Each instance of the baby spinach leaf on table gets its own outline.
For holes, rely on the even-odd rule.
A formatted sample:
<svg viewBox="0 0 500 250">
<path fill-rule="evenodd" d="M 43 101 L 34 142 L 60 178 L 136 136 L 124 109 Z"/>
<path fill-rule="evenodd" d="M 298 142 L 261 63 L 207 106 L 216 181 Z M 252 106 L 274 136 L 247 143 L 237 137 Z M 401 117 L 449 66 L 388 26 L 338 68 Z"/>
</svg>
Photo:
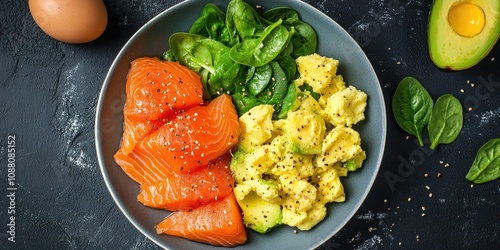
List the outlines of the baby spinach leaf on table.
<svg viewBox="0 0 500 250">
<path fill-rule="evenodd" d="M 259 67 L 254 67 L 255 71 L 251 78 L 250 78 L 246 84 L 249 92 L 253 95 L 257 95 L 263 91 L 271 80 L 273 73 L 272 69 L 269 63 Z"/>
<path fill-rule="evenodd" d="M 492 139 L 486 143 L 479 149 L 471 167 L 469 171 L 465 178 L 477 184 L 488 182 L 496 179 L 500 177 L 500 138 Z"/>
<path fill-rule="evenodd" d="M 436 99 L 428 125 L 428 130 L 429 138 L 431 143 L 430 148 L 433 149 L 439 144 L 448 144 L 452 142 L 457 138 L 461 131 L 463 123 L 463 110 L 460 101 L 451 94 L 446 94 Z"/>
<path fill-rule="evenodd" d="M 261 37 L 253 39 L 247 39 L 236 45 L 231 48 L 230 53 L 232 59 L 237 62 L 244 65 L 257 67 L 262 66 L 270 62 L 276 58 L 287 44 L 289 36 L 289 32 L 285 27 L 281 25 L 281 20 L 267 27 L 264 31 Z"/>
<path fill-rule="evenodd" d="M 220 42 L 228 46 L 230 41 L 229 32 L 226 26 L 225 21 L 225 13 L 216 6 L 208 2 L 202 10 L 198 19 L 194 22 L 188 33 L 201 35 L 215 40 Z"/>
<path fill-rule="evenodd" d="M 422 132 L 424 128 L 428 123 L 431 116 L 434 104 L 430 95 L 417 79 L 410 77 L 404 77 L 397 87 L 392 100 L 392 108 L 395 120 L 402 129 L 410 134 L 414 135 L 418 139 L 420 146 L 423 146 Z"/>
</svg>

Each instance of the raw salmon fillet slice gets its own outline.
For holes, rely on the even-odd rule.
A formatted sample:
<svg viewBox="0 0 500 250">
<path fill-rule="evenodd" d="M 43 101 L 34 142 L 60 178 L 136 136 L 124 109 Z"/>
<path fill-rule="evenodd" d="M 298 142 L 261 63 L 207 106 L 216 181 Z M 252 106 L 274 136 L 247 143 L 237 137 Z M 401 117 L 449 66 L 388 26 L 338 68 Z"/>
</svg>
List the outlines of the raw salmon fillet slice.
<svg viewBox="0 0 500 250">
<path fill-rule="evenodd" d="M 158 234 L 166 234 L 181 237 L 200 242 L 206 243 L 217 246 L 231 247 L 243 244 L 247 241 L 247 232 L 242 220 L 241 212 L 233 193 L 223 199 L 191 210 L 174 212 L 155 227 Z"/>
<path fill-rule="evenodd" d="M 139 201 L 147 206 L 175 211 L 167 218 L 157 225 L 157 232 L 183 237 L 197 241 L 220 246 L 236 246 L 246 242 L 247 236 L 240 209 L 232 191 L 234 181 L 229 167 L 231 159 L 230 150 L 237 144 L 239 125 L 237 113 L 229 95 L 222 95 L 207 103 L 203 103 L 203 93 L 200 78 L 194 71 L 175 62 L 166 62 L 156 58 L 145 57 L 134 60 L 131 64 L 126 86 L 127 97 L 124 109 L 124 130 L 120 147 L 113 157 L 116 162 L 129 177 L 141 185 L 141 192 L 138 197 Z"/>
<path fill-rule="evenodd" d="M 229 95 L 224 94 L 214 99 L 206 106 L 196 106 L 180 114 L 152 133 L 136 146 L 136 151 L 145 153 L 149 152 L 152 156 L 151 163 L 157 165 L 156 168 L 169 168 L 178 173 L 188 173 L 195 170 L 199 167 L 207 164 L 212 160 L 224 154 L 234 147 L 238 141 L 238 132 L 239 126 L 238 117 L 235 108 Z"/>
<path fill-rule="evenodd" d="M 227 153 L 197 170 L 187 174 L 177 174 L 173 172 L 166 178 L 154 182 L 141 185 L 141 192 L 138 196 L 138 201 L 145 205 L 150 207 L 164 209 L 172 211 L 193 209 L 217 200 L 222 199 L 231 194 L 234 183 L 230 168 L 231 155 Z"/>
<path fill-rule="evenodd" d="M 152 57 L 142 57 L 133 61 L 128 74 L 126 86 L 127 98 L 124 112 L 129 118 L 140 121 L 148 121 L 161 119 L 174 110 L 180 110 L 189 108 L 203 103 L 203 93 L 201 79 L 195 72 L 177 62 L 163 61 L 158 58 Z"/>
<path fill-rule="evenodd" d="M 138 183 L 143 184 L 152 183 L 158 180 L 163 180 L 171 176 L 172 169 L 168 168 L 166 164 L 155 164 L 155 160 L 150 152 L 146 152 L 140 151 L 135 150 L 128 154 L 124 154 L 120 149 L 114 156 L 115 161 L 129 177 Z"/>
<path fill-rule="evenodd" d="M 153 131 L 157 130 L 159 126 L 163 125 L 164 121 L 159 120 L 144 122 L 135 121 L 130 119 L 129 117 L 125 116 L 124 119 L 124 130 L 121 141 L 120 150 L 124 154 L 126 155 L 130 153 L 138 142 L 139 142 Z"/>
<path fill-rule="evenodd" d="M 188 68 L 181 65 L 177 62 L 162 61 L 158 58 L 152 57 L 142 57 L 132 61 L 127 77 L 126 88 L 127 97 L 124 109 L 124 134 L 122 140 L 121 149 L 125 155 L 130 153 L 136 144 L 147 135 L 158 127 L 158 123 L 165 122 L 168 117 L 174 115 L 181 110 L 187 109 L 203 103 L 203 95 L 202 84 L 199 76 L 193 71 Z"/>
</svg>

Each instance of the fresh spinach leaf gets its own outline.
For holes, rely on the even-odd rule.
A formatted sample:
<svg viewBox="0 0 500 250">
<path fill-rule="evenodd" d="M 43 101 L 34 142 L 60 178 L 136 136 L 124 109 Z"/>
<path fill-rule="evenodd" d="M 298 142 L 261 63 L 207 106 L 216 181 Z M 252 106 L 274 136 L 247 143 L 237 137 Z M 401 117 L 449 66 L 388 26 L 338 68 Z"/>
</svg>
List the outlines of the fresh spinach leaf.
<svg viewBox="0 0 500 250">
<path fill-rule="evenodd" d="M 244 92 L 237 92 L 232 95 L 232 99 L 238 114 L 238 116 L 241 116 L 252 108 L 259 105 L 264 104 L 258 98 L 252 95 L 245 94 Z"/>
<path fill-rule="evenodd" d="M 276 58 L 287 44 L 289 36 L 289 32 L 285 27 L 281 25 L 281 19 L 271 25 L 266 27 L 261 37 L 253 39 L 247 39 L 236 45 L 231 48 L 230 53 L 232 59 L 237 62 L 244 65 L 257 67 L 267 64 Z"/>
<path fill-rule="evenodd" d="M 273 61 L 270 65 L 272 69 L 272 78 L 270 82 L 267 86 L 263 92 L 256 96 L 264 103 L 274 105 L 275 111 L 279 109 L 286 94 L 287 93 L 288 83 L 286 76 L 284 72 L 281 68 L 277 62 Z"/>
<path fill-rule="evenodd" d="M 251 39 L 256 38 L 260 36 L 264 30 L 266 25 L 263 21 L 264 21 L 256 10 L 248 4 L 242 0 L 231 0 L 227 6 L 225 23 L 228 31 L 230 42 L 230 46 L 233 46 L 247 39 Z"/>
<path fill-rule="evenodd" d="M 312 86 L 306 83 L 305 83 L 297 87 L 303 92 L 309 92 L 310 96 L 312 96 L 317 102 L 321 96 L 319 93 L 315 92 Z"/>
<path fill-rule="evenodd" d="M 302 56 L 313 54 L 317 49 L 317 35 L 314 29 L 308 24 L 299 20 L 289 19 L 284 20 L 284 25 L 293 27 L 295 31 L 291 37 L 291 41 L 293 45 L 293 50 L 291 55 L 295 58 Z"/>
<path fill-rule="evenodd" d="M 246 84 L 249 92 L 253 95 L 257 95 L 263 91 L 271 80 L 273 73 L 272 69 L 269 63 L 264 65 L 259 67 L 254 67 L 255 71 L 253 75 Z"/>
<path fill-rule="evenodd" d="M 469 171 L 465 178 L 477 184 L 488 182 L 496 179 L 500 177 L 500 138 L 492 139 L 486 143 L 479 149 L 471 167 Z"/>
<path fill-rule="evenodd" d="M 412 77 L 404 77 L 397 87 L 392 100 L 392 110 L 397 124 L 405 131 L 412 135 L 416 136 L 420 145 L 423 146 L 422 132 L 424 128 L 429 122 L 434 104 L 432 99 L 429 93 L 421 84 L 418 80 Z"/>
<path fill-rule="evenodd" d="M 162 60 L 167 61 L 177 61 L 172 51 L 172 50 L 169 49 L 164 52 L 162 56 Z"/>
<path fill-rule="evenodd" d="M 210 100 L 212 99 L 212 95 L 210 93 L 214 92 L 208 84 L 209 77 L 210 73 L 208 70 L 202 69 L 198 74 L 200 75 L 202 83 L 203 93 L 203 99 L 206 100 Z"/>
<path fill-rule="evenodd" d="M 450 94 L 445 94 L 437 99 L 434 105 L 430 119 L 427 127 L 430 141 L 431 143 L 430 148 L 435 149 L 438 144 L 448 144 L 452 142 L 457 138 L 461 131 L 463 123 L 463 113 L 462 106 L 459 100 Z"/>
<path fill-rule="evenodd" d="M 259 104 L 272 104 L 275 108 L 275 119 L 279 114 L 286 117 L 286 112 L 293 105 L 293 100 L 287 100 L 297 95 L 293 81 L 298 76 L 294 57 L 307 53 L 312 48 L 316 49 L 316 32 L 307 24 L 302 22 L 297 11 L 287 7 L 280 7 L 267 11 L 261 16 L 258 11 L 243 0 L 230 0 L 225 12 L 212 3 L 205 5 L 198 18 L 187 33 L 177 33 L 172 35 L 169 40 L 170 49 L 165 52 L 163 58 L 167 60 L 175 60 L 195 71 L 201 76 L 204 93 L 204 99 L 208 100 L 226 92 L 231 95 L 240 115 L 251 108 Z"/>
<path fill-rule="evenodd" d="M 182 64 L 188 67 L 202 76 L 202 82 L 212 98 L 224 93 L 233 91 L 235 83 L 242 82 L 244 73 L 244 66 L 233 61 L 230 57 L 229 53 L 230 49 L 223 44 L 212 39 L 206 38 L 200 35 L 185 33 L 174 33 L 169 39 L 171 50 L 177 60 Z"/>
<path fill-rule="evenodd" d="M 294 107 L 295 100 L 297 96 L 297 89 L 294 82 L 293 82 L 288 85 L 288 89 L 286 94 L 283 100 L 283 102 L 277 116 L 278 119 L 283 119 L 287 117 L 288 112 L 292 111 Z"/>
<path fill-rule="evenodd" d="M 247 72 L 245 80 L 245 86 L 248 83 L 255 73 L 256 69 L 256 67 L 250 66 L 251 67 L 247 67 Z"/>
<path fill-rule="evenodd" d="M 284 19 L 282 20 L 289 19 L 300 20 L 299 14 L 296 10 L 289 7 L 278 7 L 265 11 L 262 15 L 262 17 L 272 22 L 274 22 L 280 19 Z"/>
<path fill-rule="evenodd" d="M 302 56 L 311 54 L 316 52 L 317 46 L 317 35 L 314 29 L 308 24 L 300 20 L 299 14 L 296 10 L 286 7 L 278 7 L 265 12 L 262 16 L 271 22 L 275 22 L 281 19 L 283 20 L 283 25 L 289 29 L 287 30 L 293 31 L 291 38 L 293 50 L 291 51 L 291 55 L 295 58 Z"/>
<path fill-rule="evenodd" d="M 212 55 L 213 60 L 211 64 L 214 69 L 209 77 L 208 82 L 209 85 L 213 91 L 210 93 L 213 98 L 223 93 L 226 93 L 234 91 L 236 83 L 242 82 L 244 79 L 245 70 L 245 66 L 244 66 L 233 61 L 230 57 L 229 48 L 219 42 L 212 39 L 205 39 L 200 41 L 200 44 L 208 49 Z"/>
<path fill-rule="evenodd" d="M 276 60 L 285 73 L 288 80 L 290 81 L 297 78 L 298 77 L 297 72 L 297 66 L 295 60 L 289 55 L 281 57 L 280 57 L 276 59 Z"/>
<path fill-rule="evenodd" d="M 199 17 L 191 27 L 188 33 L 201 35 L 215 40 L 220 42 L 228 46 L 230 41 L 229 32 L 225 24 L 225 13 L 216 6 L 208 2 L 202 10 Z"/>
<path fill-rule="evenodd" d="M 180 32 L 172 34 L 169 38 L 170 49 L 175 57 L 181 64 L 186 66 L 198 73 L 204 68 L 212 72 L 214 71 L 212 63 L 213 61 L 212 55 L 209 50 L 205 47 L 200 45 L 199 41 L 206 39 L 204 36 Z"/>
</svg>

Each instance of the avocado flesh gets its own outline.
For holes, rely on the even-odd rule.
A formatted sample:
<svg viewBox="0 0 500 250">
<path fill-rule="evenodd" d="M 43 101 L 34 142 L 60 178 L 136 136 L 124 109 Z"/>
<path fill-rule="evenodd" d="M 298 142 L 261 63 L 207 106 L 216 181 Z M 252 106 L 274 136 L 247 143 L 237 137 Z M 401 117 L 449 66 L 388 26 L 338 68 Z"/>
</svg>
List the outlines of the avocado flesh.
<svg viewBox="0 0 500 250">
<path fill-rule="evenodd" d="M 430 14 L 428 34 L 428 46 L 431 59 L 436 66 L 443 69 L 452 70 L 463 70 L 474 66 L 487 56 L 490 51 L 494 46 L 500 35 L 500 1 L 482 0 L 468 0 L 467 2 L 473 3 L 482 8 L 485 15 L 485 25 L 482 31 L 478 35 L 471 37 L 466 37 L 458 35 L 448 23 L 448 12 L 452 5 L 458 2 L 457 0 L 436 0 L 433 5 Z"/>
<path fill-rule="evenodd" d="M 282 211 L 280 205 L 263 200 L 257 193 L 252 191 L 242 200 L 237 200 L 243 212 L 243 217 L 244 223 L 246 227 L 250 228 L 259 233 L 263 234 L 269 231 L 273 228 L 278 226 L 282 224 Z"/>
</svg>

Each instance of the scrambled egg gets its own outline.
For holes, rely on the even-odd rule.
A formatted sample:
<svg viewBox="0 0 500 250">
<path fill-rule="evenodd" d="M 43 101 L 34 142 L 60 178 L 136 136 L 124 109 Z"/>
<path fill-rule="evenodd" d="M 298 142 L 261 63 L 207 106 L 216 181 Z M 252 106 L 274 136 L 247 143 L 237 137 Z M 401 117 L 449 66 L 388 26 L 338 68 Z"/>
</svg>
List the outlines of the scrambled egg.
<svg viewBox="0 0 500 250">
<path fill-rule="evenodd" d="M 292 110 L 287 114 L 287 119 L 273 120 L 273 105 L 262 105 L 255 107 L 240 117 L 240 140 L 239 147 L 230 166 L 236 179 L 235 194 L 244 214 L 245 223 L 257 231 L 263 233 L 280 224 L 284 224 L 304 230 L 309 230 L 326 217 L 326 203 L 345 201 L 345 194 L 340 178 L 361 167 L 366 157 L 365 151 L 361 147 L 361 139 L 359 133 L 351 127 L 365 118 L 364 113 L 368 95 L 352 86 L 347 87 L 341 75 L 337 75 L 338 60 L 314 54 L 297 58 L 296 61 L 300 77 L 294 81 L 298 93 Z M 254 214 L 262 213 L 258 207 L 275 207 L 275 212 L 266 214 L 266 224 L 262 225 L 253 219 L 259 218 Z M 309 90 L 304 90 L 303 85 L 309 85 Z"/>
</svg>

